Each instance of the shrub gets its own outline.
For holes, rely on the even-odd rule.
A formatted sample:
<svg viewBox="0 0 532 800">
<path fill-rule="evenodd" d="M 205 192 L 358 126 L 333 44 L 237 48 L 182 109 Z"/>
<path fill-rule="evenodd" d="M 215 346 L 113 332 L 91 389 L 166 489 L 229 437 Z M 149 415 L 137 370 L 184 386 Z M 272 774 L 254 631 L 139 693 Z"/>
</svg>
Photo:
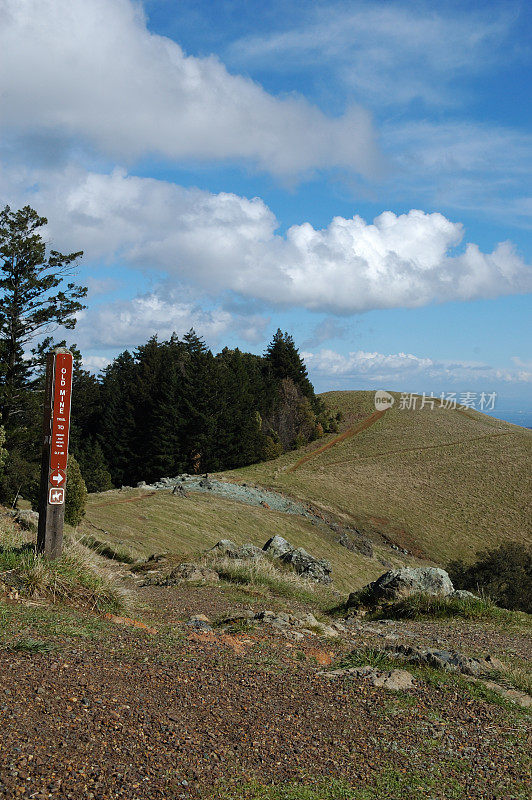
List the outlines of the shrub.
<svg viewBox="0 0 532 800">
<path fill-rule="evenodd" d="M 85 508 L 87 497 L 87 489 L 81 473 L 80 467 L 73 455 L 68 457 L 67 474 L 67 482 L 65 504 L 65 522 L 75 527 L 80 523 L 85 513 Z"/>
<path fill-rule="evenodd" d="M 507 543 L 493 549 L 477 552 L 477 561 L 471 565 L 466 565 L 461 561 L 453 561 L 448 565 L 447 570 L 456 588 L 482 592 L 487 595 L 498 605 L 511 610 L 520 610 L 532 614 L 532 549 L 513 543 Z"/>
</svg>

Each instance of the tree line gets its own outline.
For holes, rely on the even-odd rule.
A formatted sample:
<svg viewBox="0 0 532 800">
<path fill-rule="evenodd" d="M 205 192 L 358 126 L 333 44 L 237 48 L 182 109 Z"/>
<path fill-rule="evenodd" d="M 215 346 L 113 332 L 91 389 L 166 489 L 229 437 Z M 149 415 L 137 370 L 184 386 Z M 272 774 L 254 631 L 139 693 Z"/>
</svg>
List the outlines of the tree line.
<svg viewBox="0 0 532 800">
<path fill-rule="evenodd" d="M 83 368 L 80 351 L 70 342 L 74 358 L 71 436 L 71 448 L 90 492 L 186 472 L 201 473 L 239 467 L 276 456 L 337 429 L 337 420 L 330 417 L 311 384 L 303 361 L 291 335 L 278 329 L 263 356 L 226 348 L 215 355 L 193 329 L 180 339 L 176 334 L 163 342 L 154 337 L 134 350 L 121 353 L 98 377 Z M 29 207 L 13 212 L 7 205 L 0 214 L 0 421 L 7 453 L 0 471 L 0 500 L 11 501 L 18 493 L 35 501 L 38 484 L 45 354 L 54 346 L 68 346 L 65 341 L 54 343 L 53 332 L 58 327 L 73 329 L 87 289 L 68 280 L 82 253 L 64 255 L 47 247 L 39 231 L 47 222 Z"/>
</svg>

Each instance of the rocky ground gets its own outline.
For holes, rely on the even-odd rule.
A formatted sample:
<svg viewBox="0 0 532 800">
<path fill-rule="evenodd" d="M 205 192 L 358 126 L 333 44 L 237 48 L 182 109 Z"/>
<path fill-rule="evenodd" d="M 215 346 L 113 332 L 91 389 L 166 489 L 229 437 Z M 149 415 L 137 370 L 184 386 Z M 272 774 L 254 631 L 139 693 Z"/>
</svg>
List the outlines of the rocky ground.
<svg viewBox="0 0 532 800">
<path fill-rule="evenodd" d="M 464 675 L 403 663 L 396 666 L 410 675 L 409 685 L 396 691 L 372 679 L 390 671 L 374 657 L 388 645 L 410 645 L 518 660 L 530 658 L 530 640 L 520 632 L 489 623 L 396 621 L 383 623 L 309 617 L 309 609 L 247 594 L 237 587 L 192 585 L 142 586 L 140 578 L 126 578 L 134 597 L 133 621 L 142 620 L 142 628 L 125 619 L 109 619 L 6 599 L 1 603 L 0 692 L 0 798 L 78 798 L 144 800 L 148 798 L 350 798 L 357 800 L 388 798 L 527 798 L 529 782 L 528 711 Z M 352 651 L 368 655 L 370 670 L 357 670 Z"/>
</svg>

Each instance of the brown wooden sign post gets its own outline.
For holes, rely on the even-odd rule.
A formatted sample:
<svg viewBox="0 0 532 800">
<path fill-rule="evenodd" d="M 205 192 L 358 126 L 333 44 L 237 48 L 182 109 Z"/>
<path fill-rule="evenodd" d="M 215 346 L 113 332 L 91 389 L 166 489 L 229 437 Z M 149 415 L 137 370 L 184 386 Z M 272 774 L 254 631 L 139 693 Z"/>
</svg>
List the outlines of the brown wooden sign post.
<svg viewBox="0 0 532 800">
<path fill-rule="evenodd" d="M 68 451 L 73 365 L 73 356 L 68 350 L 58 349 L 48 354 L 47 360 L 43 426 L 43 439 L 39 507 L 39 520 L 37 542 L 37 550 L 48 559 L 54 559 L 61 556 L 62 550 Z"/>
</svg>

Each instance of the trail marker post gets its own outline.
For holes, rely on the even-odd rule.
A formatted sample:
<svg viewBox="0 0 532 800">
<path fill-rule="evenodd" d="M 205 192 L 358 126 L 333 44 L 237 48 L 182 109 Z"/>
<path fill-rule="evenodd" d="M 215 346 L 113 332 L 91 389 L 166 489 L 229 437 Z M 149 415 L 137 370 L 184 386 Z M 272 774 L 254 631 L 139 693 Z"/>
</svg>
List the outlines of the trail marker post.
<svg viewBox="0 0 532 800">
<path fill-rule="evenodd" d="M 37 541 L 37 551 L 49 559 L 60 558 L 62 551 L 68 450 L 72 385 L 73 357 L 69 351 L 60 348 L 48 354 L 46 368 L 46 383 L 43 420 L 43 438 L 39 503 L 39 519 Z"/>
</svg>

